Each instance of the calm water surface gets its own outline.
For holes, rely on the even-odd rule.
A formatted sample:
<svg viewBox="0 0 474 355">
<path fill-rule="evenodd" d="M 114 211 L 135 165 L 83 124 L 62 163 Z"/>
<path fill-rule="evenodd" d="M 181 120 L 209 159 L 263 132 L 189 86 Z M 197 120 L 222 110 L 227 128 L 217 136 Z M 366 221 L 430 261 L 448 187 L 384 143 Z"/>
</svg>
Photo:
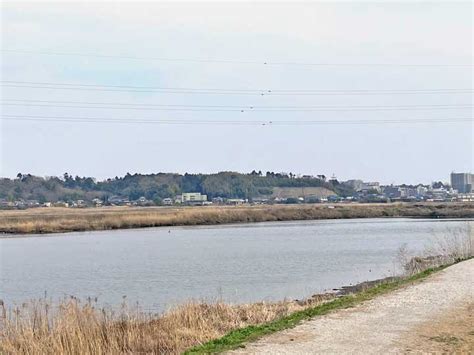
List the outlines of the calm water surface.
<svg viewBox="0 0 474 355">
<path fill-rule="evenodd" d="M 355 219 L 345 220 L 278 222 L 208 227 L 183 227 L 89 232 L 21 237 L 8 237 L 0 239 L 0 298 L 10 304 L 47 295 L 55 300 L 70 294 L 81 298 L 98 297 L 100 303 L 115 305 L 121 303 L 125 295 L 129 302 L 138 302 L 146 310 L 161 311 L 175 304 L 191 299 L 213 300 L 219 298 L 232 302 L 243 302 L 289 298 L 300 298 L 342 286 L 393 275 L 397 271 L 396 252 L 405 243 L 412 251 L 419 251 L 439 237 L 451 231 L 466 227 L 467 221 L 394 219 Z"/>
</svg>

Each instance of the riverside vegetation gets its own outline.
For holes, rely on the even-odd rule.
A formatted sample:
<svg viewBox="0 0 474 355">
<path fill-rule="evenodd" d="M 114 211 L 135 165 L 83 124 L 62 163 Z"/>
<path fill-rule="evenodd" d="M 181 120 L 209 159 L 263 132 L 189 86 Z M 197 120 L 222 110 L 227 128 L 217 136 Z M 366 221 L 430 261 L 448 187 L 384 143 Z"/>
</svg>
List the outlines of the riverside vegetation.
<svg viewBox="0 0 474 355">
<path fill-rule="evenodd" d="M 219 224 L 276 221 L 332 219 L 355 218 L 407 217 L 416 218 L 474 218 L 474 204 L 470 203 L 393 203 L 391 204 L 344 204 L 328 205 L 324 204 L 282 205 L 233 206 L 171 207 L 144 207 L 140 208 L 120 207 L 87 208 L 83 209 L 53 208 L 41 208 L 22 210 L 0 211 L 0 233 L 16 233 L 20 234 L 37 233 L 50 233 L 94 230 L 189 225 L 212 225 Z"/>
<path fill-rule="evenodd" d="M 146 314 L 125 305 L 117 311 L 99 307 L 91 300 L 83 303 L 73 297 L 56 305 L 45 299 L 34 301 L 15 307 L 8 307 L 1 303 L 0 353 L 52 354 L 145 353 L 214 353 L 236 348 L 249 341 L 255 340 L 262 336 L 297 325 L 301 321 L 339 309 L 350 307 L 402 286 L 416 282 L 449 265 L 473 257 L 473 234 L 469 225 L 462 233 L 441 239 L 425 252 L 436 253 L 430 257 L 410 258 L 406 265 L 406 275 L 402 277 L 390 278 L 360 289 L 355 293 L 342 296 L 335 294 L 316 295 L 304 301 L 284 301 L 273 303 L 260 303 L 241 305 L 231 305 L 220 302 L 211 303 L 193 302 L 176 307 L 161 315 Z M 401 248 L 399 257 L 402 262 L 410 255 L 405 248 Z"/>
</svg>

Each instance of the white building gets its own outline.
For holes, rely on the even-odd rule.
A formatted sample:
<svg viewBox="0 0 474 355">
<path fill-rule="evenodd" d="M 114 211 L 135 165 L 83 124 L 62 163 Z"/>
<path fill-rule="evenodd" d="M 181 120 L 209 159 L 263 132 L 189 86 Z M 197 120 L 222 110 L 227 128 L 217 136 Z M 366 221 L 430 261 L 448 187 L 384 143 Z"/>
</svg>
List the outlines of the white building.
<svg viewBox="0 0 474 355">
<path fill-rule="evenodd" d="M 367 191 L 374 190 L 378 192 L 381 192 L 381 188 L 379 182 L 363 182 L 362 186 L 361 187 L 361 191 Z"/>
<path fill-rule="evenodd" d="M 199 203 L 206 202 L 207 200 L 207 195 L 204 195 L 198 192 L 192 192 L 190 193 L 182 193 L 181 198 L 181 202 L 184 203 Z"/>
<path fill-rule="evenodd" d="M 420 184 L 416 187 L 416 191 L 419 196 L 425 196 L 428 191 L 428 187 L 427 187 L 423 185 Z"/>
<path fill-rule="evenodd" d="M 165 205 L 171 205 L 173 204 L 173 200 L 170 198 L 165 198 L 162 200 L 162 204 Z"/>
</svg>

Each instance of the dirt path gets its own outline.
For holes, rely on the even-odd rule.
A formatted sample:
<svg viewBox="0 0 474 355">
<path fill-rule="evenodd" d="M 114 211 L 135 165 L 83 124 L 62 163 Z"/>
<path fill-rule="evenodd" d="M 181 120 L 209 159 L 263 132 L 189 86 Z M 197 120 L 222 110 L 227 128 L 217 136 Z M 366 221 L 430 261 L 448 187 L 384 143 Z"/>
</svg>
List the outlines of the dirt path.
<svg viewBox="0 0 474 355">
<path fill-rule="evenodd" d="M 472 313 L 474 306 L 474 258 L 450 267 L 419 283 L 376 298 L 351 309 L 341 310 L 306 322 L 292 329 L 271 335 L 234 352 L 235 353 L 297 354 L 320 353 L 349 353 L 366 354 L 422 352 L 455 352 L 474 353 L 474 326 Z"/>
</svg>

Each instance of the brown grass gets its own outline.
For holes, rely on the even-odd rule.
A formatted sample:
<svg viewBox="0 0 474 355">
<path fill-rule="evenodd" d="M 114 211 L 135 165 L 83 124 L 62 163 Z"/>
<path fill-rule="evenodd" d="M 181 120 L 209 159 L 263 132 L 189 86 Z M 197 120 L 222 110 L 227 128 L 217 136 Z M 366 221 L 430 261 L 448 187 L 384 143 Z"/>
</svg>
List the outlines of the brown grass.
<svg viewBox="0 0 474 355">
<path fill-rule="evenodd" d="M 97 308 L 90 302 L 83 304 L 75 299 L 64 300 L 60 305 L 54 307 L 47 301 L 43 300 L 27 303 L 22 306 L 7 310 L 3 309 L 3 316 L 0 337 L 0 352 L 10 354 L 84 354 L 157 353 L 175 354 L 180 353 L 186 349 L 220 337 L 232 330 L 250 325 L 262 324 L 282 317 L 303 309 L 319 304 L 334 296 L 322 295 L 301 303 L 294 301 L 285 301 L 274 303 L 259 303 L 244 305 L 230 305 L 219 302 L 211 304 L 199 303 L 188 303 L 173 309 L 161 316 L 146 314 L 123 307 L 119 312 Z"/>
<path fill-rule="evenodd" d="M 398 340 L 400 349 L 403 349 L 403 353 L 409 353 L 416 349 L 416 354 L 474 354 L 474 333 L 473 329 L 474 319 L 474 302 L 471 301 L 465 304 L 459 305 L 447 311 L 443 312 L 435 318 L 416 326 L 411 333 Z"/>
<path fill-rule="evenodd" d="M 435 235 L 430 244 L 425 246 L 424 251 L 415 256 L 408 249 L 406 245 L 401 246 L 398 250 L 397 255 L 398 260 L 404 271 L 406 276 L 414 275 L 423 271 L 429 268 L 436 268 L 442 265 L 449 265 L 459 261 L 468 259 L 474 257 L 474 231 L 471 222 L 467 222 L 457 229 L 448 232 L 441 235 Z"/>
<path fill-rule="evenodd" d="M 154 207 L 132 208 L 122 207 L 75 209 L 59 208 L 40 208 L 24 210 L 0 211 L 0 233 L 48 233 L 95 230 L 186 225 L 205 225 L 273 221 L 360 218 L 393 217 L 438 218 L 474 218 L 474 203 L 437 203 L 411 204 L 395 203 L 393 204 L 337 204 L 333 206 L 325 205 L 291 205 L 237 206 L 173 207 L 166 208 Z"/>
</svg>

